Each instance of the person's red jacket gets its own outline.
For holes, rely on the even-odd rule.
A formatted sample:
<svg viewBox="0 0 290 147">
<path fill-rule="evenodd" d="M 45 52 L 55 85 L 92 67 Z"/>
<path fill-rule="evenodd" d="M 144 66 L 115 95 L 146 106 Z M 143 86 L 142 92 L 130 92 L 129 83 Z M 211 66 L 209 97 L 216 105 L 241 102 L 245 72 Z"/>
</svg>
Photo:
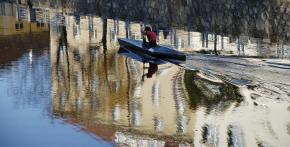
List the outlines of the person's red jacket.
<svg viewBox="0 0 290 147">
<path fill-rule="evenodd" d="M 156 43 L 157 37 L 156 33 L 152 31 L 146 31 L 146 33 L 149 43 Z"/>
</svg>

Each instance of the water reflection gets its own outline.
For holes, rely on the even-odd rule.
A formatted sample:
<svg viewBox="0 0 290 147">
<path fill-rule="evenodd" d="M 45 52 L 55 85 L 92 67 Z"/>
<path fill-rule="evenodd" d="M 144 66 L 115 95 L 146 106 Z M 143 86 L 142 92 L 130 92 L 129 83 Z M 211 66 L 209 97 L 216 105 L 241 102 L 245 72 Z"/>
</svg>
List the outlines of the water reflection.
<svg viewBox="0 0 290 147">
<path fill-rule="evenodd" d="M 165 40 L 179 49 L 200 50 L 200 49 L 217 51 L 215 53 L 244 55 L 257 56 L 266 56 L 289 57 L 289 24 L 285 22 L 289 16 L 287 9 L 289 5 L 288 1 L 280 1 L 274 0 L 261 2 L 257 1 L 252 2 L 246 1 L 217 1 L 213 2 L 209 1 L 172 1 L 168 2 L 151 0 L 138 2 L 140 1 L 133 0 L 125 2 L 117 1 L 110 2 L 104 1 L 93 0 L 91 1 L 67 1 L 66 6 L 70 12 L 76 12 L 87 15 L 92 14 L 96 14 L 99 16 L 105 16 L 112 19 L 124 20 L 126 28 L 126 37 L 134 36 L 135 31 L 131 32 L 131 22 L 141 21 L 151 23 L 155 31 L 161 36 L 159 42 Z M 51 2 L 55 9 L 62 5 L 55 2 Z M 187 29 L 177 29 L 173 26 L 179 26 Z M 169 35 L 170 39 L 167 39 Z"/>
<path fill-rule="evenodd" d="M 64 34 L 62 30 L 58 29 L 57 25 L 51 25 L 51 50 L 53 86 L 53 111 L 54 115 L 64 118 L 69 122 L 72 121 L 75 123 L 82 124 L 87 131 L 96 133 L 94 130 L 101 126 L 114 131 L 125 132 L 134 132 L 134 136 L 142 135 L 149 136 L 156 133 L 161 135 L 169 136 L 177 133 L 184 136 L 190 140 L 193 138 L 190 132 L 186 131 L 191 127 L 192 120 L 188 119 L 189 115 L 193 115 L 191 111 L 186 114 L 178 114 L 174 111 L 175 103 L 175 98 L 172 93 L 172 85 L 167 83 L 161 84 L 160 81 L 170 81 L 178 70 L 178 67 L 166 65 L 160 67 L 161 72 L 166 69 L 171 71 L 162 76 L 152 77 L 152 81 L 146 80 L 142 81 L 143 75 L 150 69 L 143 69 L 143 64 L 131 59 L 118 54 L 118 48 L 112 43 L 109 44 L 111 48 L 105 46 L 103 40 L 103 35 L 100 35 L 99 41 L 92 39 L 87 43 L 77 42 L 82 39 L 82 35 L 86 36 L 90 33 L 83 32 L 89 28 L 81 28 L 79 37 L 71 37 L 73 34 L 73 24 L 66 27 L 67 33 L 68 57 L 64 53 L 57 56 L 59 49 L 58 35 Z M 103 34 L 102 23 L 100 18 L 100 23 L 97 28 L 96 34 Z M 101 133 L 97 133 L 98 136 L 104 136 L 105 139 L 112 140 L 114 137 L 114 133 L 109 137 Z M 70 18 L 74 21 L 74 16 Z M 95 50 L 95 46 L 100 46 L 96 49 Z M 89 127 L 94 125 L 96 128 Z M 106 134 L 105 130 L 101 131 Z M 125 30 L 123 35 L 126 35 Z"/>
<path fill-rule="evenodd" d="M 271 28 L 277 25 L 261 26 L 261 20 L 269 14 L 261 13 L 261 17 L 254 11 L 260 11 L 248 7 L 248 2 L 237 2 L 233 4 L 229 1 L 223 14 L 208 12 L 217 2 L 198 1 L 190 2 L 177 1 L 163 2 L 160 6 L 171 13 L 159 13 L 166 15 L 171 14 L 173 15 L 155 18 L 160 9 L 152 9 L 157 7 L 157 2 L 150 1 L 144 2 L 146 10 L 136 11 L 140 4 L 134 1 L 124 2 L 115 1 L 109 4 L 113 9 L 107 10 L 108 7 L 102 7 L 106 1 L 91 1 L 60 1 L 32 3 L 15 3 L 1 2 L 0 31 L 0 43 L 4 49 L 0 60 L 1 68 L 6 68 L 6 64 L 12 64 L 14 60 L 28 61 L 30 65 L 19 65 L 20 71 L 29 71 L 30 81 L 22 77 L 17 77 L 11 87 L 17 87 L 7 96 L 16 97 L 16 106 L 31 105 L 39 103 L 38 95 L 31 97 L 35 93 L 52 98 L 52 102 L 46 105 L 45 110 L 53 115 L 51 120 L 64 120 L 65 126 L 69 124 L 75 125 L 87 134 L 92 134 L 110 143 L 114 142 L 120 145 L 141 145 L 172 146 L 193 145 L 224 146 L 228 143 L 235 146 L 234 141 L 227 142 L 227 138 L 238 141 L 238 145 L 244 145 L 243 138 L 243 129 L 254 130 L 248 122 L 253 118 L 248 108 L 255 109 L 245 101 L 250 90 L 217 81 L 212 81 L 192 71 L 184 71 L 171 64 L 165 64 L 158 67 L 151 65 L 147 68 L 140 62 L 120 55 L 118 51 L 117 37 L 126 38 L 141 39 L 141 32 L 144 25 L 151 24 L 158 35 L 159 44 L 171 45 L 179 50 L 187 51 L 214 52 L 214 48 L 218 54 L 228 54 L 258 56 L 266 56 L 287 57 L 289 52 L 287 31 L 282 25 L 282 32 L 276 33 Z M 244 24 L 247 19 L 254 20 L 248 16 L 242 17 L 242 12 L 258 19 L 252 24 Z M 116 8 L 126 4 L 126 11 L 121 12 Z M 248 10 L 235 10 L 240 5 L 247 6 Z M 232 23 L 225 24 L 220 15 Z M 267 128 L 272 128 L 271 124 L 263 121 Z M 267 13 L 275 11 L 271 9 L 261 11 Z M 22 101 L 17 95 L 26 95 Z M 234 112 L 239 112 L 246 115 L 241 117 Z M 46 89 L 51 90 L 51 95 L 46 93 Z M 190 5 L 185 9 L 179 9 L 185 5 Z M 264 128 L 260 126 L 259 131 L 263 133 Z M 224 5 L 218 4 L 219 11 Z M 153 14 L 151 15 L 139 15 L 139 13 Z M 266 24 L 270 23 L 271 19 L 266 19 Z M 145 22 L 139 16 L 145 16 Z M 34 61 L 39 61 L 37 68 Z M 42 81 L 45 77 L 50 82 Z M 44 55 L 45 60 L 38 59 Z M 26 83 L 34 83 L 32 87 Z M 34 51 L 40 48 L 44 51 Z M 144 79 L 145 74 L 150 79 Z M 262 115 L 259 120 L 265 120 Z M 49 39 L 51 44 L 46 45 Z M 51 85 L 42 84 L 51 82 Z M 250 142 L 251 146 L 257 143 Z M 283 17 L 289 15 L 282 13 Z M 53 8 L 48 7 L 48 2 Z M 170 23 L 172 19 L 177 21 Z M 190 23 L 185 25 L 185 21 Z M 243 28 L 248 25 L 248 29 Z"/>
<path fill-rule="evenodd" d="M 183 77 L 184 72 L 177 67 L 169 64 L 160 65 L 157 75 L 149 79 L 144 79 L 144 74 L 151 71 L 153 67 L 144 68 L 143 63 L 127 57 L 119 55 L 119 51 L 114 40 L 107 39 L 108 46 L 105 45 L 103 36 L 109 36 L 110 32 L 104 35 L 103 26 L 104 20 L 98 17 L 94 18 L 96 28 L 95 32 L 99 37 L 84 40 L 89 37 L 89 25 L 84 25 L 88 22 L 86 17 L 80 19 L 81 24 L 78 37 L 74 37 L 74 25 L 76 21 L 74 16 L 67 16 L 71 23 L 66 26 L 67 34 L 68 55 L 65 54 L 57 56 L 59 49 L 59 42 L 58 36 L 63 34 L 63 30 L 58 29 L 58 25 L 51 25 L 51 51 L 52 67 L 59 67 L 52 69 L 53 83 L 53 109 L 54 115 L 64 118 L 67 122 L 71 122 L 83 125 L 86 131 L 91 132 L 110 141 L 117 136 L 116 143 L 125 143 L 117 137 L 132 137 L 138 140 L 146 136 L 148 137 L 153 135 L 158 140 L 168 142 L 168 138 L 177 141 L 183 140 L 191 144 L 194 137 L 192 132 L 195 121 L 195 111 L 188 107 L 186 94 L 190 95 L 191 105 L 197 107 L 204 104 L 214 108 L 219 107 L 220 111 L 225 111 L 226 103 L 230 104 L 235 102 L 230 99 L 236 99 L 238 94 L 236 89 L 225 84 L 221 84 L 217 86 L 220 90 L 213 97 L 211 93 L 206 95 L 202 94 L 196 94 L 198 97 L 207 96 L 204 103 L 200 98 L 196 103 L 188 90 L 183 87 L 183 81 L 192 81 L 193 74 Z M 190 87 L 198 91 L 209 91 L 202 87 L 194 86 L 193 82 L 188 84 L 186 88 Z M 119 29 L 119 36 L 126 37 L 126 28 Z M 105 27 L 111 27 L 115 26 L 112 20 L 107 20 Z M 207 86 L 216 86 L 200 78 L 200 83 L 206 83 Z M 99 133 L 95 131 L 100 129 L 100 125 L 103 129 L 108 128 Z M 219 104 L 220 101 L 224 101 L 224 104 Z M 139 28 L 140 24 L 134 27 Z M 177 135 L 182 137 L 173 137 Z"/>
<path fill-rule="evenodd" d="M 49 53 L 47 49 L 41 50 L 30 50 L 23 53 L 18 53 L 21 57 L 15 55 L 9 56 L 12 52 L 2 52 L 8 55 L 6 59 L 0 61 L 5 64 L 0 64 L 0 68 L 5 68 L 5 71 L 10 72 L 12 77 L 10 83 L 8 84 L 10 88 L 6 92 L 8 97 L 14 97 L 14 106 L 19 109 L 27 107 L 39 107 L 39 105 L 44 105 L 44 111 L 49 110 L 49 100 L 45 99 L 45 95 L 46 96 L 50 94 L 51 85 L 47 81 L 51 80 L 49 79 L 50 72 L 49 67 L 46 71 L 36 67 L 42 66 L 46 68 L 50 66 L 49 59 Z M 22 58 L 23 63 L 17 61 L 14 57 Z M 17 76 L 17 72 L 21 72 L 23 76 Z M 40 75 L 43 75 L 49 78 L 44 79 Z M 37 83 L 40 85 L 33 85 L 30 83 Z M 34 78 L 27 76 L 31 74 Z M 27 70 L 23 70 L 24 67 Z M 41 57 L 42 61 L 39 60 Z M 49 113 L 48 111 L 44 113 Z"/>
<path fill-rule="evenodd" d="M 257 1 L 253 2 L 242 1 L 240 2 L 228 1 L 226 2 L 222 1 L 213 3 L 205 1 L 191 2 L 179 2 L 175 1 L 169 2 L 161 2 L 149 1 L 135 2 L 134 0 L 124 3 L 117 1 L 111 2 L 94 0 L 90 1 L 68 1 L 64 0 L 59 2 L 52 1 L 48 2 L 37 1 L 30 3 L 13 4 L 5 2 L 1 2 L 1 14 L 4 22 L 6 16 L 14 17 L 16 22 L 12 22 L 17 31 L 33 31 L 34 25 L 33 23 L 29 26 L 28 22 L 34 22 L 38 28 L 46 28 L 48 22 L 61 25 L 70 26 L 73 28 L 73 37 L 78 38 L 84 37 L 83 34 L 87 34 L 88 39 L 101 42 L 106 46 L 106 42 L 116 42 L 118 37 L 124 35 L 124 38 L 141 39 L 141 32 L 145 24 L 151 24 L 154 30 L 158 35 L 158 39 L 159 44 L 168 44 L 180 50 L 193 51 L 200 51 L 203 53 L 228 54 L 246 56 L 259 56 L 270 57 L 289 58 L 289 27 L 286 21 L 289 16 L 287 11 L 288 6 L 288 2 L 284 1 L 268 1 L 261 4 Z M 5 26 L 0 27 L 5 28 L 12 25 L 8 23 L 0 23 Z M 88 41 L 85 39 L 82 40 L 84 44 Z M 160 5 L 163 9 L 155 8 Z M 6 33 L 7 29 L 1 33 Z M 116 11 L 121 9 L 125 11 Z"/>
<path fill-rule="evenodd" d="M 149 63 L 148 73 L 146 75 L 147 78 L 151 78 L 153 74 L 157 72 L 158 70 L 158 65 L 156 64 Z"/>
<path fill-rule="evenodd" d="M 221 112 L 226 110 L 231 104 L 235 102 L 239 103 L 243 100 L 242 96 L 239 94 L 238 87 L 236 87 L 230 84 L 226 83 L 219 83 L 211 82 L 207 80 L 200 78 L 200 76 L 197 76 L 197 72 L 193 71 L 186 71 L 185 74 L 184 80 L 188 93 L 190 102 L 190 106 L 195 109 L 200 106 L 205 106 L 208 110 L 206 111 L 216 110 Z"/>
</svg>

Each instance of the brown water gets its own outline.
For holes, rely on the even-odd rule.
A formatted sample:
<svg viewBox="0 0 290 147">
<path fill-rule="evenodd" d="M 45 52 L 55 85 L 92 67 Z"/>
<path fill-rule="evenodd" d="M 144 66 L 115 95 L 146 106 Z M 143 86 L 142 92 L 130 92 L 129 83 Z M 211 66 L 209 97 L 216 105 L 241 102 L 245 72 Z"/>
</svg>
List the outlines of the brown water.
<svg viewBox="0 0 290 147">
<path fill-rule="evenodd" d="M 142 144 L 153 144 L 157 145 L 172 144 L 176 145 L 181 144 L 189 145 L 193 143 L 195 136 L 194 132 L 196 123 L 201 120 L 196 120 L 197 109 L 205 108 L 207 114 L 213 110 L 217 109 L 217 104 L 222 113 L 242 100 L 237 87 L 222 83 L 214 83 L 197 77 L 196 72 L 186 71 L 174 65 L 170 64 L 160 65 L 157 73 L 151 79 L 143 78 L 147 71 L 146 64 L 144 69 L 142 63 L 126 57 L 120 56 L 117 52 L 118 48 L 113 45 L 107 50 L 102 46 L 97 49 L 84 50 L 69 48 L 67 52 L 65 47 L 58 48 L 55 50 L 51 50 L 53 104 L 53 111 L 54 115 L 64 119 L 68 123 L 81 125 L 84 131 L 92 133 L 97 135 L 108 141 L 113 141 L 119 144 L 127 144 L 131 145 Z M 53 32 L 51 32 L 51 46 L 55 46 Z M 73 41 L 68 40 L 68 44 L 73 46 Z M 198 78 L 193 84 L 194 77 Z M 186 85 L 183 81 L 187 81 Z"/>
</svg>

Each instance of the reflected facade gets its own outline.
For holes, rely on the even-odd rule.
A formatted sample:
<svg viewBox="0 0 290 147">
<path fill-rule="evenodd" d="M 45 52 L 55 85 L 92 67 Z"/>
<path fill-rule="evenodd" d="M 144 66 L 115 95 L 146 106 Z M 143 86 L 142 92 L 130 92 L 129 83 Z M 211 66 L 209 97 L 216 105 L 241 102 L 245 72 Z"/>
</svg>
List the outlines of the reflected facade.
<svg viewBox="0 0 290 147">
<path fill-rule="evenodd" d="M 33 63 L 34 55 L 44 55 L 45 68 L 39 65 L 38 69 L 46 68 L 49 63 L 50 74 L 46 71 L 43 78 L 48 78 L 50 83 L 42 90 L 51 88 L 49 96 L 51 103 L 45 108 L 51 120 L 62 120 L 67 125 L 75 126 L 83 132 L 115 145 L 126 145 L 133 146 L 137 144 L 141 146 L 151 145 L 156 146 L 199 146 L 256 145 L 261 141 L 266 141 L 272 134 L 260 137 L 261 136 L 249 135 L 257 126 L 259 134 L 267 134 L 271 126 L 272 119 L 266 120 L 267 115 L 251 115 L 240 116 L 240 114 L 251 114 L 256 104 L 249 104 L 247 100 L 251 99 L 250 95 L 254 93 L 250 88 L 234 86 L 227 82 L 214 81 L 201 72 L 186 71 L 176 66 L 169 64 L 160 65 L 157 73 L 150 79 L 143 78 L 148 71 L 148 66 L 126 57 L 118 54 L 117 38 L 141 39 L 141 32 L 146 25 L 151 25 L 158 35 L 158 43 L 164 45 L 171 46 L 178 50 L 189 52 L 210 53 L 215 49 L 222 55 L 230 55 L 289 58 L 290 55 L 287 30 L 275 32 L 276 23 L 268 13 L 272 12 L 282 17 L 278 24 L 284 23 L 284 16 L 288 18 L 288 12 L 282 13 L 286 4 L 282 3 L 281 9 L 274 12 L 273 8 L 264 7 L 268 2 L 260 7 L 253 2 L 257 9 L 248 6 L 250 2 L 243 1 L 234 3 L 229 2 L 223 14 L 218 13 L 214 16 L 216 11 L 223 9 L 222 5 L 218 4 L 218 9 L 210 13 L 208 12 L 216 3 L 205 4 L 207 1 L 168 1 L 159 0 L 160 6 L 166 12 L 159 12 L 156 1 L 142 1 L 146 9 L 135 10 L 141 4 L 134 0 L 124 2 L 116 0 L 109 4 L 111 13 L 108 12 L 107 7 L 100 7 L 107 2 L 91 0 L 70 2 L 70 1 L 57 1 L 25 0 L 0 2 L 0 44 L 4 51 L 12 56 L 0 55 L 0 65 L 10 64 L 15 60 L 22 60 L 21 56 L 28 57 L 29 62 Z M 253 116 L 263 123 L 248 124 Z M 117 8 L 127 4 L 126 15 Z M 258 20 L 252 24 L 243 24 L 248 20 L 254 19 Z M 248 10 L 234 10 L 241 6 L 247 6 Z M 185 5 L 195 9 L 179 9 Z M 281 141 L 271 137 L 271 143 Z M 288 140 L 282 132 L 282 137 L 282 141 Z M 286 126 L 279 123 L 274 126 Z M 164 17 L 156 16 L 157 12 Z M 167 23 L 175 19 L 177 22 Z M 26 65 L 24 70 L 31 67 Z M 39 49 L 44 51 L 33 52 Z M 289 123 L 287 129 L 289 135 Z M 274 9 L 279 6 L 273 5 Z M 261 24 L 262 19 L 265 24 Z M 269 129 L 264 129 L 265 125 Z M 136 4 L 136 8 L 132 8 Z"/>
<path fill-rule="evenodd" d="M 159 44 L 164 44 L 172 46 L 178 50 L 191 51 L 199 51 L 207 53 L 211 53 L 216 49 L 219 54 L 228 55 L 253 56 L 289 58 L 290 50 L 288 41 L 289 35 L 287 28 L 287 22 L 283 23 L 289 14 L 283 9 L 288 7 L 288 2 L 284 1 L 278 2 L 274 0 L 265 2 L 265 4 L 259 6 L 257 2 L 249 3 L 251 2 L 231 3 L 231 1 L 224 5 L 221 0 L 218 10 L 210 9 L 211 6 L 215 6 L 215 4 L 205 2 L 181 3 L 176 3 L 176 5 L 171 5 L 160 2 L 165 7 L 162 10 L 173 12 L 172 13 L 158 12 L 152 11 L 156 6 L 155 2 L 149 1 L 144 4 L 146 10 L 136 12 L 139 5 L 135 5 L 134 0 L 125 4 L 118 1 L 113 2 L 113 6 L 118 10 L 127 4 L 127 12 L 132 14 L 133 16 L 126 16 L 123 12 L 111 11 L 105 10 L 106 7 L 96 10 L 95 8 L 107 2 L 89 1 L 66 1 L 59 2 L 30 0 L 15 4 L 4 2 L 1 3 L 1 14 L 13 16 L 16 18 L 11 23 L 15 24 L 15 30 L 10 30 L 2 31 L 3 33 L 7 32 L 31 31 L 35 31 L 34 27 L 47 29 L 47 23 L 49 22 L 66 25 L 70 28 L 75 37 L 88 37 L 96 42 L 103 38 L 103 34 L 109 34 L 104 37 L 109 41 L 116 42 L 118 37 L 124 37 L 136 39 L 141 39 L 141 31 L 145 25 L 150 24 L 157 33 Z M 174 10 L 181 10 L 182 5 L 188 5 L 191 10 L 185 9 L 176 15 Z M 153 21 L 157 18 L 152 14 L 164 14 L 157 19 L 161 22 Z M 31 22 L 38 22 L 28 27 L 25 23 L 26 21 Z M 245 10 L 237 10 L 241 6 L 245 6 Z M 144 19 L 139 18 L 134 16 L 146 16 Z M 268 3 L 272 3 L 273 8 L 268 7 Z M 106 26 L 103 33 L 101 25 Z M 175 22 L 170 19 L 179 18 Z M 198 9 L 198 7 L 205 8 L 204 10 Z M 270 15 L 272 12 L 276 17 Z M 134 6 L 137 8 L 128 9 Z M 1 25 L 11 25 L 6 23 Z M 94 4 L 96 7 L 91 8 Z M 8 27 L 2 26 L 3 29 Z M 82 29 L 82 34 L 79 33 Z M 88 41 L 84 39 L 81 41 Z"/>
<path fill-rule="evenodd" d="M 32 13 L 33 11 L 35 15 L 40 15 L 39 13 L 49 13 L 45 10 L 41 11 L 35 9 L 32 11 L 29 11 L 29 5 L 19 5 L 14 3 L 6 2 L 0 2 L 0 34 L 1 54 L 0 56 L 1 60 L 0 64 L 7 64 L 11 61 L 15 60 L 20 57 L 25 53 L 35 49 L 45 48 L 48 49 L 47 42 L 49 38 L 49 24 L 38 17 L 31 18 L 29 12 Z"/>
<path fill-rule="evenodd" d="M 131 144 L 129 140 L 150 143 L 150 136 L 157 140 L 156 144 L 182 144 L 189 145 L 193 143 L 194 135 L 193 131 L 196 121 L 195 109 L 188 107 L 189 103 L 193 105 L 200 105 L 200 102 L 194 102 L 195 100 L 205 96 L 196 94 L 195 98 L 184 86 L 191 87 L 205 91 L 202 87 L 194 87 L 192 83 L 184 84 L 184 71 L 173 65 L 167 64 L 160 66 L 158 72 L 154 75 L 152 79 L 143 79 L 145 74 L 147 73 L 148 67 L 143 67 L 141 63 L 125 57 L 118 54 L 118 47 L 113 34 L 119 34 L 120 38 L 126 36 L 138 38 L 138 34 L 141 30 L 143 24 L 134 23 L 130 23 L 130 31 L 138 32 L 133 35 L 126 30 L 126 22 L 118 21 L 109 19 L 105 21 L 101 18 L 97 17 L 80 17 L 78 22 L 76 16 L 64 16 L 66 20 L 65 24 L 59 25 L 51 24 L 50 29 L 52 74 L 53 80 L 53 112 L 56 117 L 62 118 L 69 123 L 78 124 L 82 126 L 84 130 L 102 137 L 109 141 L 115 141 L 119 143 Z M 230 105 L 234 105 L 236 100 L 240 99 L 235 96 L 239 92 L 234 88 L 229 88 L 225 85 L 221 84 L 216 87 L 223 89 L 215 97 L 231 97 L 234 101 L 228 101 L 223 108 L 220 106 L 221 112 L 226 111 Z M 218 103 L 205 103 L 205 107 L 212 110 L 216 105 L 222 105 L 218 101 L 214 101 Z M 200 83 L 204 83 L 210 87 L 215 84 L 201 80 Z M 67 40 L 67 44 L 59 44 L 60 40 Z M 105 35 L 107 42 L 103 42 Z M 104 34 L 104 30 L 110 30 Z M 194 80 L 189 78 L 185 80 Z M 170 81 L 165 83 L 161 81 Z M 59 15 L 55 14 L 51 17 Z"/>
<path fill-rule="evenodd" d="M 51 1 L 55 9 L 59 9 L 65 6 L 67 12 L 77 12 L 84 15 L 96 14 L 98 16 L 113 19 L 118 19 L 128 22 L 141 22 L 152 25 L 157 34 L 166 36 L 170 36 L 170 44 L 177 48 L 182 48 L 192 50 L 220 50 L 221 54 L 232 54 L 237 55 L 274 57 L 289 58 L 289 24 L 286 20 L 290 17 L 287 9 L 290 3 L 286 0 L 277 1 L 279 0 L 253 1 L 228 1 L 218 0 L 214 2 L 210 1 L 188 1 L 184 0 L 178 1 L 174 0 L 168 1 L 158 0 L 140 1 L 132 0 L 124 2 L 117 0 L 111 1 L 105 1 L 91 0 L 89 1 L 65 1 L 65 3 L 56 3 Z"/>
</svg>

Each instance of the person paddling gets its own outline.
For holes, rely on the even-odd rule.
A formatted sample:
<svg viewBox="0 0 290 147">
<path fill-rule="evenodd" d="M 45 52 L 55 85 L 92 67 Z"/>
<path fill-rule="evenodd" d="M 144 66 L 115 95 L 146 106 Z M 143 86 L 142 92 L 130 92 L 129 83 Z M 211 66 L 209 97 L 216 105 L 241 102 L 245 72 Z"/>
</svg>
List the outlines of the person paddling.
<svg viewBox="0 0 290 147">
<path fill-rule="evenodd" d="M 156 47 L 157 45 L 157 41 L 156 43 L 157 37 L 156 33 L 152 31 L 151 27 L 147 26 L 146 25 L 143 36 L 143 41 L 146 42 L 145 35 L 146 35 L 149 42 L 148 43 L 148 47 L 151 48 Z"/>
<path fill-rule="evenodd" d="M 156 41 L 157 37 L 156 33 L 152 31 L 151 27 L 147 26 L 146 26 L 144 31 L 143 34 L 143 41 L 145 45 L 146 49 L 147 47 L 150 52 L 154 51 L 153 47 L 157 47 L 157 43 Z M 146 73 L 147 78 L 151 78 L 153 74 L 157 72 L 158 70 L 158 65 L 153 63 L 150 63 L 149 61 L 149 67 L 147 75 Z M 145 38 L 145 34 L 146 35 L 149 42 L 147 43 Z"/>
</svg>

